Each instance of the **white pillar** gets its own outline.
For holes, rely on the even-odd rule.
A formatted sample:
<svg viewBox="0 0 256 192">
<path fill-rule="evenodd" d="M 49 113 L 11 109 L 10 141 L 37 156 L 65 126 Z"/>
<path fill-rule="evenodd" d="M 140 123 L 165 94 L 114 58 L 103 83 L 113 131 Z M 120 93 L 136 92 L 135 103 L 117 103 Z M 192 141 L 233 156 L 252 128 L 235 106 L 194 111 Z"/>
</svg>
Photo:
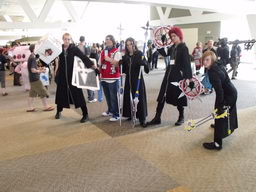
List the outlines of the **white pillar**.
<svg viewBox="0 0 256 192">
<path fill-rule="evenodd" d="M 251 37 L 254 39 L 256 39 L 256 27 L 255 23 L 256 19 L 256 14 L 251 14 L 253 15 L 247 15 L 247 19 L 250 31 Z"/>
</svg>

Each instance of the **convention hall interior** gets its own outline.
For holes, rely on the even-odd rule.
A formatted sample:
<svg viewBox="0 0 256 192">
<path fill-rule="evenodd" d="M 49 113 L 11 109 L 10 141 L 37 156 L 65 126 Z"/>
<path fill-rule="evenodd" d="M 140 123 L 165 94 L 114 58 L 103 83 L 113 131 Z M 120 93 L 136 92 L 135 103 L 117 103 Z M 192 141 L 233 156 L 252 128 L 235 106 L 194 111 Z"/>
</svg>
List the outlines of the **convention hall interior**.
<svg viewBox="0 0 256 192">
<path fill-rule="evenodd" d="M 88 0 L 0 0 L 0 192 L 256 192 L 256 24 L 256 0 Z"/>
</svg>

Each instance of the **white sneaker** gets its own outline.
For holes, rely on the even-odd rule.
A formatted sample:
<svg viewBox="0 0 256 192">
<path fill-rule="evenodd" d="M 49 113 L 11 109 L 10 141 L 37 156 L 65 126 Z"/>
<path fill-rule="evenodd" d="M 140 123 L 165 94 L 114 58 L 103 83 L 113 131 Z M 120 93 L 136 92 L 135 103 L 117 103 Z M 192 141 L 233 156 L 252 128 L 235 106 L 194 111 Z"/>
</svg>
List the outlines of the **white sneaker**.
<svg viewBox="0 0 256 192">
<path fill-rule="evenodd" d="M 104 112 L 103 111 L 102 116 L 106 117 L 114 115 L 113 114 L 109 112 Z"/>
<path fill-rule="evenodd" d="M 87 101 L 90 103 L 94 103 L 98 101 L 97 100 L 96 98 L 92 100 Z"/>
<path fill-rule="evenodd" d="M 109 119 L 109 121 L 114 122 L 119 120 L 121 118 L 119 117 L 113 117 Z"/>
</svg>

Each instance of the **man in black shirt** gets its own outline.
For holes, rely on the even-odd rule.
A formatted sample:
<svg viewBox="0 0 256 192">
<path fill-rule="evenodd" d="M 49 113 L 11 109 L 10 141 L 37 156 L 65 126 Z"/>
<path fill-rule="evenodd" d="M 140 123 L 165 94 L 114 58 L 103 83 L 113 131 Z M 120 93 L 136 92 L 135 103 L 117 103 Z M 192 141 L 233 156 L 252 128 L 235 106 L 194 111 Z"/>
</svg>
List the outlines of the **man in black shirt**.
<svg viewBox="0 0 256 192">
<path fill-rule="evenodd" d="M 207 49 L 206 47 L 203 51 L 204 54 L 206 51 L 211 51 L 215 53 L 216 57 L 217 55 L 217 53 L 215 48 L 214 47 L 214 41 L 213 40 L 209 40 L 207 43 Z"/>
<path fill-rule="evenodd" d="M 31 87 L 29 94 L 28 103 L 28 107 L 30 108 L 26 111 L 29 112 L 34 112 L 35 110 L 35 108 L 33 106 L 34 98 L 38 96 L 41 98 L 43 106 L 44 106 L 44 111 L 50 111 L 54 110 L 54 107 L 49 106 L 47 102 L 48 93 L 47 92 L 40 79 L 40 73 L 43 72 L 41 69 L 38 69 L 37 64 L 36 57 L 34 53 L 35 45 L 34 44 L 30 45 L 29 49 L 31 52 L 31 54 L 28 60 L 28 65 L 29 79 Z"/>
<path fill-rule="evenodd" d="M 7 93 L 6 92 L 5 77 L 5 66 L 7 62 L 7 61 L 4 55 L 3 54 L 3 49 L 0 49 L 0 77 L 1 87 L 2 95 L 5 96 L 9 94 Z"/>
</svg>

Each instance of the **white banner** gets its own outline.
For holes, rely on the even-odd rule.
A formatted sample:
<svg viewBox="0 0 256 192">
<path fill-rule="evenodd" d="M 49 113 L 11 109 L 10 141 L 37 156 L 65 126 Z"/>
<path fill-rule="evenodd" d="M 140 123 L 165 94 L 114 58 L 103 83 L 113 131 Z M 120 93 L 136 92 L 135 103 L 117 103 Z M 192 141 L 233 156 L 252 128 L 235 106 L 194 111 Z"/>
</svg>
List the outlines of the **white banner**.
<svg viewBox="0 0 256 192">
<path fill-rule="evenodd" d="M 74 62 L 72 78 L 72 85 L 78 87 L 78 88 L 87 89 L 94 91 L 98 90 L 100 89 L 99 80 L 99 79 L 94 70 L 86 68 L 83 62 L 80 58 L 76 57 L 75 56 Z M 95 59 L 91 59 L 92 61 L 96 63 L 97 62 L 93 60 Z"/>
</svg>

